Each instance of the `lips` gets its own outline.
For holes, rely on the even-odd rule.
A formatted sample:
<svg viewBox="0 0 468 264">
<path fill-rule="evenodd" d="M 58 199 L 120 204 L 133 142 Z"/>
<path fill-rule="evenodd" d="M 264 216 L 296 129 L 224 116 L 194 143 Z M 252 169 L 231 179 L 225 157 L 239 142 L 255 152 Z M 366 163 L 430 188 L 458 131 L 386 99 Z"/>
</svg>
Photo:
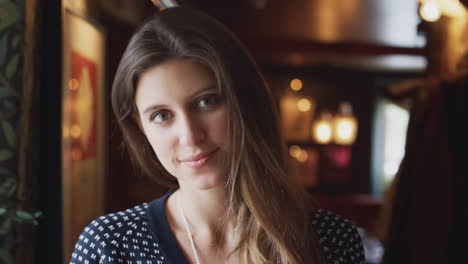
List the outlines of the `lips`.
<svg viewBox="0 0 468 264">
<path fill-rule="evenodd" d="M 181 163 L 191 168 L 193 168 L 197 169 L 202 167 L 206 165 L 209 160 L 219 149 L 220 148 L 216 148 L 215 150 L 208 152 L 201 153 L 190 157 L 186 159 L 180 160 Z"/>
</svg>

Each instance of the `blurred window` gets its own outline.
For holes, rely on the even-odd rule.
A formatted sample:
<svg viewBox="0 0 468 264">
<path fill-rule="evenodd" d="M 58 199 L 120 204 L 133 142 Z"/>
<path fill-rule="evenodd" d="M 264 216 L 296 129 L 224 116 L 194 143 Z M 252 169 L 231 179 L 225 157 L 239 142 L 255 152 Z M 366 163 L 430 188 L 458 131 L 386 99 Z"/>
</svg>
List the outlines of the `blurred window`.
<svg viewBox="0 0 468 264">
<path fill-rule="evenodd" d="M 374 187 L 374 191 L 380 193 L 392 182 L 399 168 L 402 159 L 405 153 L 406 136 L 409 119 L 409 111 L 406 109 L 386 99 L 381 99 L 378 104 L 376 115 L 376 122 L 374 144 L 374 171 L 373 175 L 375 184 Z"/>
</svg>

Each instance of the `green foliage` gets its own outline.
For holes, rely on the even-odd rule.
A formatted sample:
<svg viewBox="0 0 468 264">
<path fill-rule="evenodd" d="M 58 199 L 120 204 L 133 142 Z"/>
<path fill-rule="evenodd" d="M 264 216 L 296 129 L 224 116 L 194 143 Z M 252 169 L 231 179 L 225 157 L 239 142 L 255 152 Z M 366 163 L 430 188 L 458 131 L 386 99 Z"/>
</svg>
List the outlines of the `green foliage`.
<svg viewBox="0 0 468 264">
<path fill-rule="evenodd" d="M 18 111 L 18 96 L 21 85 L 21 75 L 24 34 L 22 5 L 17 2 L 23 2 L 23 0 L 14 1 L 10 0 L 0 0 L 0 263 L 13 264 L 14 262 L 11 252 L 12 246 L 21 247 L 15 237 L 14 231 L 15 225 L 37 225 L 43 213 L 32 210 L 23 210 L 24 202 L 16 198 L 17 184 L 17 177 L 15 173 L 17 164 L 15 158 L 17 152 L 18 142 L 16 125 L 18 119 L 17 115 Z"/>
<path fill-rule="evenodd" d="M 10 150 L 4 149 L 0 149 L 0 162 L 5 161 L 11 158 L 13 154 Z"/>
<path fill-rule="evenodd" d="M 17 209 L 18 205 L 21 204 L 21 200 L 16 199 L 15 194 L 17 186 L 16 178 L 7 175 L 12 175 L 12 173 L 0 167 L 0 173 L 3 179 L 0 185 L 0 241 L 7 241 L 13 239 L 13 223 L 37 225 L 40 224 L 38 220 L 42 217 L 42 213 L 37 211 L 29 211 Z M 0 263 L 8 263 L 13 264 L 11 255 L 8 246 L 2 245 L 2 251 L 0 251 L 0 260 L 4 260 Z"/>
<path fill-rule="evenodd" d="M 10 147 L 15 148 L 17 144 L 16 136 L 15 131 L 13 127 L 10 122 L 5 121 L 1 121 L 1 125 L 6 139 Z"/>
<path fill-rule="evenodd" d="M 3 248 L 0 248 L 0 260 L 2 260 L 1 264 L 2 263 L 8 264 L 12 264 L 14 263 L 13 258 L 9 253 L 7 249 Z"/>
<path fill-rule="evenodd" d="M 7 79 L 12 79 L 12 78 L 17 71 L 18 70 L 18 66 L 19 62 L 20 54 L 15 54 L 10 60 L 7 65 L 6 70 L 6 74 Z"/>
<path fill-rule="evenodd" d="M 7 54 L 8 40 L 8 35 L 9 34 L 0 32 L 0 63 L 1 63 L 6 60 L 5 59 Z"/>
<path fill-rule="evenodd" d="M 0 0 L 0 32 L 9 27 L 19 22 L 21 18 L 21 13 L 17 5 L 9 0 Z"/>
<path fill-rule="evenodd" d="M 12 41 L 12 47 L 15 49 L 19 48 L 23 41 L 23 35 L 19 34 L 15 35 Z"/>
</svg>

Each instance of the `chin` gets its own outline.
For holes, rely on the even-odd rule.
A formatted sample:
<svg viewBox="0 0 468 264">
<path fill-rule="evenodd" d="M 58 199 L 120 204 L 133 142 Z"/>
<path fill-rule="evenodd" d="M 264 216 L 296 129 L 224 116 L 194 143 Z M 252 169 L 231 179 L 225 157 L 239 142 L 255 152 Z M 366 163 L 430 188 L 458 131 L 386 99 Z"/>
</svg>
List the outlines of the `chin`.
<svg viewBox="0 0 468 264">
<path fill-rule="evenodd" d="M 221 187 L 219 186 L 224 186 L 224 182 L 220 181 L 207 181 L 203 182 L 198 182 L 194 184 L 196 189 L 201 190 L 211 190 L 217 188 Z"/>
<path fill-rule="evenodd" d="M 196 189 L 201 190 L 210 190 L 216 188 L 223 187 L 225 183 L 225 179 L 221 177 L 219 176 L 221 175 L 205 175 L 201 176 L 197 176 L 197 177 L 192 184 Z"/>
</svg>

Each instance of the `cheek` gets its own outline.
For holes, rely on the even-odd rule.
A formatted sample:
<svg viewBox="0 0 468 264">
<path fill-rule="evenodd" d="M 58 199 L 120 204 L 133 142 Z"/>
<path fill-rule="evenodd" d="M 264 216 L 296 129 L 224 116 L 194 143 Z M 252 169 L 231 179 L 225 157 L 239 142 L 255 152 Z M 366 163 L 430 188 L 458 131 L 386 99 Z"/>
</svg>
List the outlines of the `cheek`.
<svg viewBox="0 0 468 264">
<path fill-rule="evenodd" d="M 228 124 L 229 126 L 227 111 L 225 110 L 220 112 L 215 116 L 216 117 L 210 119 L 210 123 L 209 127 L 211 128 L 210 131 L 210 135 L 218 144 L 225 145 L 227 142 L 228 134 Z"/>
<path fill-rule="evenodd" d="M 151 146 L 157 157 L 164 167 L 171 173 L 172 171 L 172 163 L 173 153 L 170 139 L 162 135 L 156 134 L 159 136 L 147 136 L 147 138 Z M 155 135 L 156 133 L 152 132 L 154 133 L 149 132 L 147 135 Z"/>
<path fill-rule="evenodd" d="M 163 140 L 157 139 L 150 139 L 150 143 L 153 149 L 157 156 L 160 160 L 166 160 L 168 157 L 170 152 L 168 146 L 168 142 Z"/>
</svg>

